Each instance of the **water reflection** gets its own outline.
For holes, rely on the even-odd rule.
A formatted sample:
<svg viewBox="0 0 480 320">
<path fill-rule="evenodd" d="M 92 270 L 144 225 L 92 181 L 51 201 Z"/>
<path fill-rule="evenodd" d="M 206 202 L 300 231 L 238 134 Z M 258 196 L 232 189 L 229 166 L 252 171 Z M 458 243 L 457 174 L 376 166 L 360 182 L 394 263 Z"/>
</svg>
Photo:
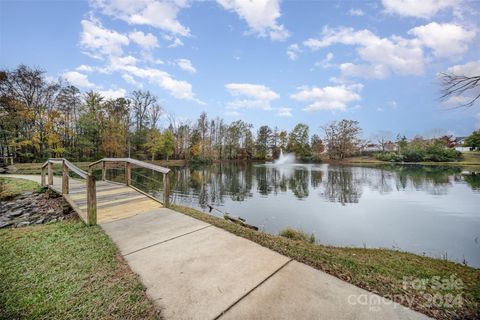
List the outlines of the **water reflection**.
<svg viewBox="0 0 480 320">
<path fill-rule="evenodd" d="M 472 265 L 480 267 L 480 244 L 474 240 L 480 238 L 480 213 L 477 208 L 480 201 L 480 173 L 463 171 L 460 167 L 437 166 L 399 165 L 366 166 L 318 165 L 298 164 L 282 166 L 259 164 L 227 164 L 206 166 L 173 167 L 170 177 L 173 203 L 183 204 L 205 210 L 211 205 L 223 211 L 246 218 L 248 222 L 274 234 L 286 227 L 300 228 L 309 233 L 314 233 L 319 242 L 327 244 L 350 246 L 387 247 L 440 257 L 447 252 L 449 258 L 458 261 L 465 259 Z M 134 185 L 161 198 L 162 194 L 162 176 L 145 169 L 132 169 L 132 180 Z M 122 170 L 109 170 L 108 179 L 123 180 Z"/>
<path fill-rule="evenodd" d="M 432 195 L 442 195 L 447 193 L 453 182 L 465 182 L 475 190 L 480 189 L 480 174 L 472 173 L 462 173 L 461 168 L 449 167 L 433 167 L 408 165 L 408 166 L 393 165 L 373 167 L 362 167 L 326 165 L 296 165 L 281 167 L 265 165 L 253 165 L 219 164 L 206 167 L 178 167 L 173 169 L 172 190 L 178 194 L 187 195 L 193 194 L 199 195 L 199 205 L 203 206 L 208 203 L 221 204 L 225 196 L 234 201 L 244 201 L 255 194 L 266 196 L 289 192 L 300 200 L 315 194 L 323 197 L 327 200 L 345 205 L 352 203 L 358 203 L 361 199 L 363 188 L 367 187 L 381 194 L 387 194 L 395 191 L 406 190 L 416 190 L 426 192 Z"/>
</svg>

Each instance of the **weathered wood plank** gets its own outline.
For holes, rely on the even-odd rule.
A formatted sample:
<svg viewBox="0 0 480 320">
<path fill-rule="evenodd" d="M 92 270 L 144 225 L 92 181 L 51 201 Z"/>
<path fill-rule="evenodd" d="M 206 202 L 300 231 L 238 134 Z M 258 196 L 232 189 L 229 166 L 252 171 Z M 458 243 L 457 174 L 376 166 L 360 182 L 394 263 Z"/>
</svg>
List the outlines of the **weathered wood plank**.
<svg viewBox="0 0 480 320">
<path fill-rule="evenodd" d="M 69 170 L 67 166 L 63 162 L 62 169 L 62 194 L 65 195 L 69 193 Z"/>
<path fill-rule="evenodd" d="M 97 210 L 95 180 L 94 176 L 88 175 L 87 178 L 87 224 L 90 225 L 96 225 L 97 221 Z"/>
</svg>

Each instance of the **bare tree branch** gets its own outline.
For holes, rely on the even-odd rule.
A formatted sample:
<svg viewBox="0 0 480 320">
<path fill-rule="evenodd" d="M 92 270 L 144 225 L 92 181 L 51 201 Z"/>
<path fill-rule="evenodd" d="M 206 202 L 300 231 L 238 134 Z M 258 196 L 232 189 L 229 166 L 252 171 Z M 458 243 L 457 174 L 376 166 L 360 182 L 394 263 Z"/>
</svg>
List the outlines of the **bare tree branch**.
<svg viewBox="0 0 480 320">
<path fill-rule="evenodd" d="M 441 81 L 441 85 L 442 87 L 440 99 L 445 100 L 451 97 L 464 95 L 468 91 L 478 88 L 480 89 L 480 76 L 472 76 L 458 75 L 451 73 L 441 73 L 439 77 Z M 480 99 L 480 91 L 477 95 L 477 92 L 469 101 L 465 103 L 455 107 L 456 108 L 461 108 L 463 107 L 468 108 L 473 106 L 478 99 Z"/>
</svg>

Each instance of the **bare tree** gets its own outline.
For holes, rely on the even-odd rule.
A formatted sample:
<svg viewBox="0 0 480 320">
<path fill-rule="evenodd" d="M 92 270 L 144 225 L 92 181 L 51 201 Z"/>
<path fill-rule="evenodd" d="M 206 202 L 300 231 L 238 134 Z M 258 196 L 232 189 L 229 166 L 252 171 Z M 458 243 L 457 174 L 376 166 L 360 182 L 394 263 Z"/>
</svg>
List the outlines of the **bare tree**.
<svg viewBox="0 0 480 320">
<path fill-rule="evenodd" d="M 480 99 L 480 75 L 472 76 L 463 75 L 459 75 L 452 73 L 441 73 L 439 77 L 440 77 L 442 89 L 440 99 L 445 100 L 451 97 L 469 96 L 468 101 L 456 107 L 457 108 L 465 107 L 468 108 L 473 106 L 478 99 Z"/>
<path fill-rule="evenodd" d="M 135 90 L 132 93 L 131 101 L 132 99 L 132 107 L 134 115 L 134 118 L 136 122 L 136 129 L 138 130 L 146 128 L 148 124 L 148 120 L 150 109 L 155 106 L 157 101 L 157 97 L 152 94 L 148 91 Z"/>
<path fill-rule="evenodd" d="M 378 131 L 374 136 L 374 138 L 381 147 L 383 153 L 385 150 L 385 146 L 389 143 L 392 138 L 392 132 L 388 131 Z"/>
</svg>

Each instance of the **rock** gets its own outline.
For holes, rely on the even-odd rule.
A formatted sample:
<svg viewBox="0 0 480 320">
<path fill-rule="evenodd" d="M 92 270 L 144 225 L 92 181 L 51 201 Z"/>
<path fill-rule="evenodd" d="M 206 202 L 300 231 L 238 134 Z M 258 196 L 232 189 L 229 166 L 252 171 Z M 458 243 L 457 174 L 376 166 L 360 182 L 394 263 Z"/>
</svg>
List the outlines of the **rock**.
<svg viewBox="0 0 480 320">
<path fill-rule="evenodd" d="M 48 224 L 57 222 L 57 218 L 55 218 L 53 219 L 48 222 Z"/>
<path fill-rule="evenodd" d="M 40 224 L 44 223 L 45 219 L 43 218 L 42 218 L 38 220 L 34 223 L 36 224 Z"/>
<path fill-rule="evenodd" d="M 14 211 L 11 211 L 11 212 L 7 214 L 7 216 L 12 218 L 17 217 L 23 214 L 23 210 L 22 209 L 18 209 Z"/>
<path fill-rule="evenodd" d="M 15 226 L 18 227 L 22 227 L 29 226 L 31 223 L 28 221 L 23 221 L 19 223 Z"/>
<path fill-rule="evenodd" d="M 55 209 L 52 208 L 52 209 L 47 210 L 47 214 L 51 214 L 55 213 Z"/>
<path fill-rule="evenodd" d="M 3 228 L 13 225 L 13 222 L 11 221 L 7 221 L 5 222 L 0 222 L 0 228 Z"/>
</svg>

